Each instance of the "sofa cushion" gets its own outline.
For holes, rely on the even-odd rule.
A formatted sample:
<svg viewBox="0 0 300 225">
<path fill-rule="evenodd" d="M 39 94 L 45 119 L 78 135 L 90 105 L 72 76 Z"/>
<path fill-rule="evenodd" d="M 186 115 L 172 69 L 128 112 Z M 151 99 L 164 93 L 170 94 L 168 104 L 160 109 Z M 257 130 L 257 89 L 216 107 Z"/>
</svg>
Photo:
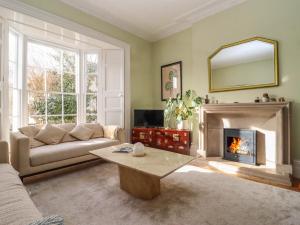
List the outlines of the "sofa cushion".
<svg viewBox="0 0 300 225">
<path fill-rule="evenodd" d="M 45 145 L 46 144 L 35 139 L 34 138 L 36 135 L 40 130 L 40 129 L 34 126 L 24 126 L 26 127 L 19 128 L 19 131 L 23 134 L 29 138 L 30 149 L 31 148 L 33 148 Z"/>
<path fill-rule="evenodd" d="M 104 129 L 104 137 L 107 138 L 114 139 L 118 139 L 118 131 L 119 127 L 114 125 L 107 125 L 109 126 L 105 126 Z"/>
<path fill-rule="evenodd" d="M 36 148 L 30 150 L 30 162 L 32 166 L 38 166 L 44 164 L 55 162 L 68 159 L 82 156 L 90 154 L 89 151 L 111 146 L 119 144 L 119 141 L 105 138 L 98 138 L 96 139 L 91 139 L 87 141 L 77 141 L 71 142 L 61 143 L 57 145 L 47 145 Z"/>
<path fill-rule="evenodd" d="M 104 133 L 103 128 L 99 123 L 84 123 L 83 125 L 88 128 L 92 130 L 93 130 L 94 133 L 93 134 L 91 138 L 99 138 L 104 137 Z"/>
<path fill-rule="evenodd" d="M 89 140 L 92 136 L 94 132 L 92 129 L 88 128 L 81 124 L 82 125 L 77 125 L 69 134 L 74 137 L 80 140 L 84 141 Z"/>
<path fill-rule="evenodd" d="M 8 164 L 0 164 L 0 225 L 22 225 L 28 224 L 33 221 L 41 218 L 42 216 L 33 203 L 30 198 L 21 181 L 18 176 L 18 173 L 14 170 L 12 166 Z"/>
<path fill-rule="evenodd" d="M 61 141 L 62 143 L 67 142 L 76 141 L 77 139 L 71 136 L 69 133 L 70 132 L 73 130 L 76 125 L 77 124 L 71 123 L 67 123 L 65 124 L 58 124 L 53 126 L 55 126 L 66 131 L 66 132 L 62 140 Z"/>
<path fill-rule="evenodd" d="M 53 126 L 49 124 L 47 124 L 43 129 L 42 128 L 34 138 L 46 144 L 51 145 L 60 143 L 60 142 L 64 136 L 66 132 L 66 131 L 57 127 Z"/>
</svg>

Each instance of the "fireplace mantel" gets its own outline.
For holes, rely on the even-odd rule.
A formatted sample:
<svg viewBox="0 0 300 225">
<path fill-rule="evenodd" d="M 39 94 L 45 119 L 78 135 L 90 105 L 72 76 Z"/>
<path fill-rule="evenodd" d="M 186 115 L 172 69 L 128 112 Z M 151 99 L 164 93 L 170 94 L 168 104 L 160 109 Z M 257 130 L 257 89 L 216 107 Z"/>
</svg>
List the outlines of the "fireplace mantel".
<svg viewBox="0 0 300 225">
<path fill-rule="evenodd" d="M 291 102 L 271 102 L 269 103 L 240 103 L 218 104 L 209 104 L 201 106 L 200 115 L 200 139 L 200 149 L 198 153 L 203 157 L 223 157 L 223 129 L 226 128 L 252 129 L 258 131 L 258 162 L 263 168 L 273 169 L 276 173 L 284 175 L 291 173 L 290 133 L 291 107 Z"/>
</svg>

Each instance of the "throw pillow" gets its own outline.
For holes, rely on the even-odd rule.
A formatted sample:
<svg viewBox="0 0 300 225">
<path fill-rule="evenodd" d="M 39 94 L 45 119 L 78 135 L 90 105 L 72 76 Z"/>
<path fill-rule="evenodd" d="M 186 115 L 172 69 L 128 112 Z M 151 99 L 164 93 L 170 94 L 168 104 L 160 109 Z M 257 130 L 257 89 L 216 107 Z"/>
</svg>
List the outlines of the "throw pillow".
<svg viewBox="0 0 300 225">
<path fill-rule="evenodd" d="M 47 124 L 43 130 L 42 128 L 36 136 L 35 135 L 35 139 L 36 139 L 47 144 L 51 145 L 60 143 L 60 142 L 64 136 L 66 132 L 66 131 L 57 127 L 53 126 L 49 124 Z"/>
<path fill-rule="evenodd" d="M 104 136 L 105 138 L 114 139 L 116 140 L 117 138 L 119 127 L 114 125 L 107 125 L 109 126 L 105 126 L 104 129 Z"/>
<path fill-rule="evenodd" d="M 44 217 L 29 224 L 30 225 L 62 225 L 64 224 L 64 220 L 61 216 L 55 215 L 50 216 Z"/>
<path fill-rule="evenodd" d="M 34 148 L 45 145 L 44 143 L 39 141 L 35 139 L 34 140 L 34 136 L 40 131 L 40 129 L 34 126 L 27 126 L 25 127 L 19 128 L 18 130 L 23 134 L 29 138 L 30 149 L 33 148 Z"/>
<path fill-rule="evenodd" d="M 61 142 L 63 143 L 68 142 L 76 141 L 77 139 L 71 136 L 69 133 L 70 132 L 73 130 L 76 125 L 77 124 L 71 123 L 68 123 L 64 124 L 60 124 L 54 125 L 57 127 L 66 131 L 66 132 Z"/>
<path fill-rule="evenodd" d="M 84 141 L 88 140 L 92 137 L 93 133 L 94 133 L 92 129 L 88 128 L 83 125 L 77 125 L 69 134 L 74 137 L 80 140 Z"/>
<path fill-rule="evenodd" d="M 93 130 L 94 133 L 93 134 L 91 138 L 100 138 L 104 136 L 104 134 L 103 127 L 98 123 L 84 123 L 86 124 L 82 124 L 86 127 L 92 130 Z"/>
</svg>

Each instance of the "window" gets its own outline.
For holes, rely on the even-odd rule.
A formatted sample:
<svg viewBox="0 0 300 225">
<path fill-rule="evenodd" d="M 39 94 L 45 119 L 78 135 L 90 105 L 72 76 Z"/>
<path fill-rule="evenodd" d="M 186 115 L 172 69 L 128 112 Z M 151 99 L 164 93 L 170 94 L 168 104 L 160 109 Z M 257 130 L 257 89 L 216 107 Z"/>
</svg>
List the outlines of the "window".
<svg viewBox="0 0 300 225">
<path fill-rule="evenodd" d="M 19 61 L 20 56 L 19 49 L 19 35 L 15 32 L 11 30 L 9 32 L 9 71 L 8 75 L 9 89 L 9 114 L 10 130 L 16 130 L 20 127 L 21 123 L 21 91 L 22 83 L 21 79 L 19 75 Z"/>
<path fill-rule="evenodd" d="M 99 68 L 98 63 L 99 55 L 96 53 L 88 53 L 86 54 L 85 55 L 85 80 L 86 86 L 85 90 L 86 112 L 86 122 L 89 122 L 88 123 L 97 121 L 97 115 L 98 95 L 97 97 L 98 91 L 98 81 L 99 79 L 98 74 Z"/>
<path fill-rule="evenodd" d="M 53 124 L 62 123 L 73 123 L 77 122 L 77 109 L 78 89 L 77 85 L 78 77 L 78 73 L 79 57 L 77 52 L 35 42 L 28 42 L 27 47 L 27 87 L 29 124 L 40 124 L 49 123 Z"/>
</svg>

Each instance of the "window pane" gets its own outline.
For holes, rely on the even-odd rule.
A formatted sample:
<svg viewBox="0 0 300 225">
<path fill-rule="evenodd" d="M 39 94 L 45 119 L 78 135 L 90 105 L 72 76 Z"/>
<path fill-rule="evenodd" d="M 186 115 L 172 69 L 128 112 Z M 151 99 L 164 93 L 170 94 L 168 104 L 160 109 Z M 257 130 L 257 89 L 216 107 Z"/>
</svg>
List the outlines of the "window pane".
<svg viewBox="0 0 300 225">
<path fill-rule="evenodd" d="M 87 66 L 86 70 L 87 68 L 86 72 L 89 73 L 96 73 L 97 71 L 98 58 L 98 54 L 87 54 L 86 57 L 86 68 Z"/>
<path fill-rule="evenodd" d="M 61 124 L 62 122 L 62 116 L 48 116 L 47 119 L 47 123 L 52 124 Z"/>
<path fill-rule="evenodd" d="M 46 106 L 45 99 L 45 95 L 40 93 L 30 92 L 29 91 L 28 98 L 28 105 L 29 115 L 44 115 L 45 113 L 45 104 Z"/>
<path fill-rule="evenodd" d="M 97 92 L 97 76 L 95 75 L 88 75 L 87 78 L 87 93 L 93 93 Z"/>
<path fill-rule="evenodd" d="M 15 89 L 11 88 L 9 90 L 9 115 L 11 115 L 13 117 L 20 117 L 21 111 L 21 99 L 20 95 L 21 91 L 19 89 Z"/>
<path fill-rule="evenodd" d="M 95 95 L 87 95 L 86 98 L 86 113 L 90 114 L 93 113 L 97 113 L 97 96 Z"/>
<path fill-rule="evenodd" d="M 13 131 L 17 131 L 20 126 L 21 122 L 20 120 L 20 116 L 16 117 L 10 117 L 10 130 Z"/>
<path fill-rule="evenodd" d="M 30 116 L 29 119 L 29 125 L 41 125 L 46 123 L 45 116 Z"/>
<path fill-rule="evenodd" d="M 49 115 L 55 115 L 62 114 L 62 95 L 60 94 L 50 94 L 48 95 L 47 104 L 47 110 Z"/>
<path fill-rule="evenodd" d="M 74 52 L 70 52 L 64 51 L 63 54 L 63 68 L 64 72 L 73 73 L 74 75 L 75 71 L 75 54 Z"/>
<path fill-rule="evenodd" d="M 28 43 L 28 65 L 31 66 L 37 67 L 50 69 L 54 70 L 59 71 L 60 67 L 61 51 L 55 48 L 36 43 Z"/>
<path fill-rule="evenodd" d="M 17 35 L 13 34 L 15 33 L 9 32 L 9 60 L 15 62 L 17 62 L 17 54 L 18 44 Z"/>
<path fill-rule="evenodd" d="M 44 74 L 43 70 L 35 68 L 29 67 L 27 70 L 27 84 L 28 90 L 37 91 L 44 91 L 45 89 Z"/>
<path fill-rule="evenodd" d="M 76 91 L 76 80 L 75 75 L 67 73 L 66 72 L 63 76 L 63 92 L 70 93 L 75 93 Z"/>
<path fill-rule="evenodd" d="M 76 114 L 77 112 L 77 99 L 76 95 L 64 95 L 64 114 Z"/>
<path fill-rule="evenodd" d="M 16 65 L 15 63 L 9 62 L 9 85 L 10 87 L 14 87 L 16 88 L 18 83 L 17 82 L 17 70 Z"/>
<path fill-rule="evenodd" d="M 55 71 L 48 70 L 47 73 L 47 91 L 52 92 L 61 92 L 61 76 Z"/>
<path fill-rule="evenodd" d="M 77 116 L 64 116 L 64 123 L 76 123 L 77 121 Z"/>
<path fill-rule="evenodd" d="M 97 116 L 95 115 L 87 115 L 86 118 L 86 122 L 88 123 L 97 122 Z"/>
</svg>

